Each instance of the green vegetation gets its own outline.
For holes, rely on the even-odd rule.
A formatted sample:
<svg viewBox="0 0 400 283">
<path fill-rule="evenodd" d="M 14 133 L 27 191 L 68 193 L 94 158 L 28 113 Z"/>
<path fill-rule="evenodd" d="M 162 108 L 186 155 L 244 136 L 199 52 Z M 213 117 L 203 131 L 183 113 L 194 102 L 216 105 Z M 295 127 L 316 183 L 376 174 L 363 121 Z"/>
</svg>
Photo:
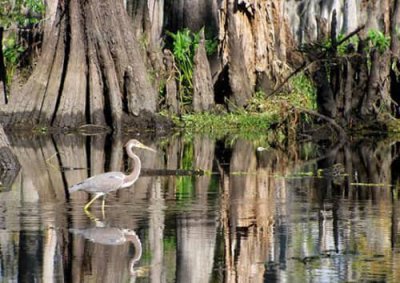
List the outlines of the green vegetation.
<svg viewBox="0 0 400 283">
<path fill-rule="evenodd" d="M 376 49 L 380 54 L 382 54 L 389 49 L 390 45 L 390 36 L 385 36 L 381 31 L 377 30 L 369 30 L 367 39 L 370 44 L 370 48 L 372 49 Z"/>
<path fill-rule="evenodd" d="M 289 102 L 293 104 L 293 106 L 297 107 L 308 108 L 306 109 L 316 110 L 317 108 L 316 94 L 316 90 L 311 80 L 307 76 L 303 74 L 299 74 L 293 78 L 290 83 L 292 87 L 290 93 L 286 93 L 291 97 L 288 98 Z"/>
<path fill-rule="evenodd" d="M 0 26 L 2 26 L 6 29 L 13 25 L 16 25 L 20 27 L 24 27 L 29 25 L 38 24 L 45 12 L 45 5 L 43 0 L 18 0 L 14 1 L 4 0 L 0 0 Z"/>
<path fill-rule="evenodd" d="M 22 55 L 25 50 L 26 49 L 17 43 L 16 35 L 14 34 L 10 34 L 3 42 L 3 51 L 4 61 L 6 68 L 7 76 L 7 80 L 6 84 L 9 86 L 19 63 L 21 55 Z"/>
<path fill-rule="evenodd" d="M 208 56 L 214 55 L 217 51 L 218 49 L 218 45 L 219 43 L 217 38 L 215 37 L 211 39 L 207 39 L 207 37 L 205 41 L 205 46 L 206 52 Z"/>
<path fill-rule="evenodd" d="M 166 33 L 172 40 L 172 52 L 175 60 L 177 75 L 176 79 L 178 83 L 179 102 L 180 102 L 182 112 L 187 113 L 189 108 L 192 103 L 193 85 L 192 81 L 193 77 L 194 61 L 194 55 L 200 41 L 200 34 L 202 31 L 195 33 L 186 28 L 175 33 L 169 32 Z M 206 39 L 205 44 L 206 51 L 208 55 L 214 54 L 216 52 L 218 45 L 218 41 L 215 39 Z"/>
<path fill-rule="evenodd" d="M 177 122 L 182 124 L 191 133 L 206 133 L 215 136 L 223 136 L 228 134 L 235 135 L 245 138 L 253 139 L 261 135 L 265 135 L 270 128 L 285 122 L 288 122 L 298 118 L 292 116 L 299 116 L 295 109 L 299 108 L 316 109 L 316 95 L 315 90 L 310 80 L 305 75 L 301 74 L 296 76 L 290 81 L 291 89 L 286 92 L 270 97 L 266 97 L 265 93 L 261 91 L 256 92 L 246 108 L 227 113 L 219 114 L 209 113 L 187 114 L 182 116 L 182 120 Z M 279 131 L 274 131 L 276 135 L 280 136 Z"/>
<path fill-rule="evenodd" d="M 193 196 L 194 192 L 193 176 L 179 176 L 175 179 L 177 180 L 176 187 L 177 200 L 178 199 L 184 199 Z M 187 169 L 189 170 L 193 168 L 194 149 L 193 144 L 191 141 L 190 143 L 186 143 L 184 144 L 183 155 L 181 161 L 180 168 L 183 169 Z"/>
<path fill-rule="evenodd" d="M 377 50 L 381 54 L 388 50 L 390 46 L 390 40 L 391 40 L 390 36 L 386 36 L 382 31 L 372 29 L 368 31 L 366 40 L 368 44 L 368 48 L 367 52 L 369 53 L 373 50 Z M 359 42 L 359 38 L 356 34 L 352 36 L 337 46 L 337 51 L 339 56 L 344 56 L 348 51 L 350 46 L 352 46 L 354 51 L 358 49 Z M 330 50 L 332 47 L 332 40 L 329 37 L 322 45 L 323 50 Z M 341 32 L 337 37 L 336 42 L 340 42 L 344 39 L 346 35 Z"/>
<path fill-rule="evenodd" d="M 337 47 L 337 51 L 340 56 L 343 56 L 349 52 L 351 46 L 353 50 L 358 50 L 359 40 L 358 36 L 355 35 L 351 37 L 338 46 Z M 337 42 L 341 42 L 345 37 L 345 34 L 341 33 L 338 35 Z"/>
<path fill-rule="evenodd" d="M 188 131 L 192 131 L 198 133 L 208 133 L 216 136 L 225 135 L 229 133 L 234 134 L 252 135 L 261 133 L 265 134 L 268 129 L 273 123 L 278 121 L 278 117 L 269 114 L 253 113 L 240 112 L 236 113 L 232 113 L 221 115 L 207 113 L 191 114 L 182 116 L 182 121 Z"/>
<path fill-rule="evenodd" d="M 45 12 L 45 5 L 43 0 L 18 0 L 14 1 L 4 0 L 0 0 L 0 26 L 4 27 L 6 31 L 4 35 L 5 37 L 2 43 L 2 47 L 6 69 L 7 75 L 7 84 L 10 84 L 22 56 L 26 49 L 19 41 L 20 41 L 17 34 L 19 29 L 28 27 L 29 28 L 39 23 Z"/>
<path fill-rule="evenodd" d="M 168 32 L 166 33 L 173 39 L 172 46 L 172 50 L 174 57 L 176 66 L 178 86 L 180 104 L 183 109 L 181 110 L 185 110 L 188 105 L 191 105 L 193 89 L 192 79 L 193 75 L 194 59 L 195 51 L 199 43 L 199 34 L 192 33 L 189 29 L 185 29 L 176 33 Z"/>
<path fill-rule="evenodd" d="M 359 39 L 357 35 L 354 35 L 342 42 L 345 39 L 346 35 L 342 33 L 341 33 L 337 36 L 336 41 L 338 45 L 336 47 L 337 55 L 342 56 L 344 56 L 353 50 L 357 50 L 358 48 L 359 43 Z M 327 38 L 322 44 L 321 48 L 325 51 L 332 50 L 333 47 L 331 38 Z"/>
</svg>

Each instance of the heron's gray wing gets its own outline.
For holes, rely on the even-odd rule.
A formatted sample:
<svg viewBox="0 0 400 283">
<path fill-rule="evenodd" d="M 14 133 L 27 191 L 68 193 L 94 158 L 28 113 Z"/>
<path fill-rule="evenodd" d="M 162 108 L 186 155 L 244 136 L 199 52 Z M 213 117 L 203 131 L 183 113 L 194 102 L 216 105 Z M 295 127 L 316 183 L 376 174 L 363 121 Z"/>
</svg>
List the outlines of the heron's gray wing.
<svg viewBox="0 0 400 283">
<path fill-rule="evenodd" d="M 91 193 L 100 193 L 98 192 L 107 193 L 116 190 L 122 186 L 125 176 L 122 172 L 108 172 L 93 176 L 71 187 L 69 190 L 70 193 L 81 190 Z"/>
<path fill-rule="evenodd" d="M 111 227 L 99 228 L 95 227 L 97 228 L 77 229 L 70 229 L 69 231 L 74 234 L 82 235 L 85 238 L 95 243 L 97 243 L 105 245 L 120 245 L 126 242 L 126 240 L 123 233 L 120 229 Z"/>
</svg>

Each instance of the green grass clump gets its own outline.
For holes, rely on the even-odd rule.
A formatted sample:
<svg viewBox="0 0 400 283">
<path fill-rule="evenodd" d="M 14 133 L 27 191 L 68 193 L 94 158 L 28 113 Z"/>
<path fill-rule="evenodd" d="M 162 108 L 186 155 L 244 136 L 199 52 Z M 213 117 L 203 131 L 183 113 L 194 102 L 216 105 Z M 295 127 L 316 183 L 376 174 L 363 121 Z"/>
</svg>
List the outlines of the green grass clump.
<svg viewBox="0 0 400 283">
<path fill-rule="evenodd" d="M 289 103 L 296 107 L 300 107 L 312 110 L 316 110 L 317 108 L 316 94 L 316 90 L 311 80 L 303 74 L 299 74 L 292 79 L 290 83 L 291 83 L 292 88 L 288 98 Z"/>
<path fill-rule="evenodd" d="M 376 49 L 380 54 L 382 54 L 390 48 L 390 43 L 391 39 L 390 36 L 387 36 L 382 32 L 378 30 L 369 30 L 368 32 L 368 36 L 367 38 L 370 44 L 370 48 L 372 49 Z"/>
<path fill-rule="evenodd" d="M 184 29 L 176 32 L 177 33 L 167 32 L 167 35 L 172 38 L 172 50 L 175 61 L 176 66 L 178 87 L 180 104 L 183 108 L 184 111 L 186 105 L 191 105 L 193 88 L 193 81 L 192 83 L 194 64 L 194 58 L 195 52 L 199 43 L 200 38 L 199 34 L 193 33 L 188 29 Z"/>
<path fill-rule="evenodd" d="M 278 121 L 278 117 L 275 115 L 271 115 L 267 113 L 231 113 L 220 115 L 221 114 L 203 113 L 196 114 L 189 114 L 182 116 L 181 124 L 185 129 L 187 134 L 206 134 L 213 137 L 219 138 L 226 136 L 234 136 L 252 140 L 257 139 L 261 136 L 268 134 L 268 130 L 272 124 Z"/>
<path fill-rule="evenodd" d="M 193 82 L 194 60 L 195 53 L 200 41 L 200 35 L 202 31 L 194 32 L 186 28 L 185 29 L 179 30 L 175 33 L 167 31 L 166 33 L 170 38 L 172 42 L 171 50 L 174 57 L 176 70 L 176 80 L 178 84 L 179 102 L 180 102 L 181 112 L 188 113 L 192 104 L 193 96 Z M 208 56 L 217 53 L 218 41 L 215 37 L 210 39 L 206 38 L 205 41 L 205 48 Z"/>
<path fill-rule="evenodd" d="M 25 50 L 26 49 L 17 43 L 16 34 L 13 34 L 9 36 L 3 41 L 3 47 L 2 45 L 3 51 L 4 61 L 6 69 L 7 76 L 7 80 L 6 84 L 9 86 L 19 63 L 21 55 L 22 55 Z"/>
</svg>

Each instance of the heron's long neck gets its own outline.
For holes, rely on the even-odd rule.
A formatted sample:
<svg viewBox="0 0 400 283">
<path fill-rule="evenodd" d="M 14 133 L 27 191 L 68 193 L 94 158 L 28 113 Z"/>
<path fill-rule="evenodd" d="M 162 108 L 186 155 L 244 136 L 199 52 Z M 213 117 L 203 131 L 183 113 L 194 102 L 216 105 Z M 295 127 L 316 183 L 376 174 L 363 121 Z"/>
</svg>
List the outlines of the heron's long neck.
<svg viewBox="0 0 400 283">
<path fill-rule="evenodd" d="M 136 272 L 134 268 L 135 264 L 139 261 L 142 255 L 142 245 L 140 240 L 137 235 L 129 235 L 129 237 L 127 237 L 127 240 L 131 242 L 133 244 L 135 252 L 134 255 L 130 261 L 130 271 L 131 275 L 136 275 Z"/>
<path fill-rule="evenodd" d="M 140 173 L 141 167 L 141 162 L 139 158 L 136 154 L 133 153 L 131 148 L 127 148 L 127 153 L 130 158 L 132 158 L 133 162 L 133 169 L 131 173 L 125 177 L 124 182 L 125 183 L 124 187 L 128 187 L 132 185 L 138 178 Z"/>
</svg>

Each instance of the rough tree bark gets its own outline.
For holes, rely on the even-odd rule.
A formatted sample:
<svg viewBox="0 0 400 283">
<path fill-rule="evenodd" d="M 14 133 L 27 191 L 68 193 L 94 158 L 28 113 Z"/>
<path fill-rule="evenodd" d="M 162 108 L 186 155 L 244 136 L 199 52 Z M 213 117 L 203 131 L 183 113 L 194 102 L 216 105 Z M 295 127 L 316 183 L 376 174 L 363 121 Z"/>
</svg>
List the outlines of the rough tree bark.
<svg viewBox="0 0 400 283">
<path fill-rule="evenodd" d="M 376 115 L 379 107 L 384 107 L 388 110 L 391 102 L 390 97 L 390 70 L 391 50 L 388 49 L 382 52 L 376 49 L 372 51 L 371 58 L 371 65 L 367 87 L 366 94 L 363 98 L 361 108 L 361 115 L 365 116 L 368 115 Z M 383 0 L 381 1 L 368 1 L 367 12 L 368 17 L 367 19 L 366 30 L 381 30 L 386 35 L 390 35 L 390 13 L 389 15 L 390 5 L 389 0 Z"/>
<path fill-rule="evenodd" d="M 163 31 L 164 23 L 164 0 L 128 0 L 127 2 L 126 9 L 129 15 L 132 19 L 134 32 L 136 37 L 145 37 L 144 40 L 147 40 L 150 45 L 159 47 L 161 44 L 161 36 Z"/>
<path fill-rule="evenodd" d="M 221 43 L 222 65 L 221 70 L 228 70 L 228 72 L 221 72 L 219 80 L 228 81 L 231 92 L 229 100 L 238 106 L 245 106 L 252 95 L 256 90 L 261 90 L 267 93 L 271 92 L 283 79 L 288 73 L 290 69 L 286 63 L 291 42 L 287 23 L 284 16 L 283 2 L 266 0 L 261 1 L 227 0 L 223 0 L 220 5 L 219 26 L 219 38 Z M 228 73 L 228 78 L 222 77 Z"/>
<path fill-rule="evenodd" d="M 194 63 L 195 67 L 193 73 L 193 108 L 195 112 L 199 112 L 206 111 L 210 110 L 214 105 L 214 96 L 210 66 L 208 61 L 205 47 L 205 43 L 204 30 L 201 30 L 200 35 L 200 40 L 199 45 L 195 53 L 194 58 Z"/>
<path fill-rule="evenodd" d="M 156 93 L 150 81 L 143 58 L 140 53 L 138 44 L 133 34 L 133 30 L 122 0 L 114 1 L 109 0 L 101 1 L 90 0 L 86 1 L 70 0 L 72 1 L 61 1 L 48 2 L 44 40 L 42 54 L 31 76 L 18 93 L 13 94 L 8 105 L 0 109 L 3 123 L 7 126 L 22 127 L 31 127 L 37 124 L 67 128 L 74 128 L 86 123 L 112 126 L 115 130 L 121 128 L 123 115 L 139 115 L 145 112 L 155 113 L 156 107 Z"/>
<path fill-rule="evenodd" d="M 219 1 L 215 0 L 173 0 L 171 1 L 166 1 L 166 16 L 167 20 L 166 29 L 175 32 L 180 29 L 187 28 L 195 32 L 199 31 L 200 29 L 204 27 L 212 32 L 216 32 L 218 28 L 218 16 L 217 14 Z"/>
</svg>

